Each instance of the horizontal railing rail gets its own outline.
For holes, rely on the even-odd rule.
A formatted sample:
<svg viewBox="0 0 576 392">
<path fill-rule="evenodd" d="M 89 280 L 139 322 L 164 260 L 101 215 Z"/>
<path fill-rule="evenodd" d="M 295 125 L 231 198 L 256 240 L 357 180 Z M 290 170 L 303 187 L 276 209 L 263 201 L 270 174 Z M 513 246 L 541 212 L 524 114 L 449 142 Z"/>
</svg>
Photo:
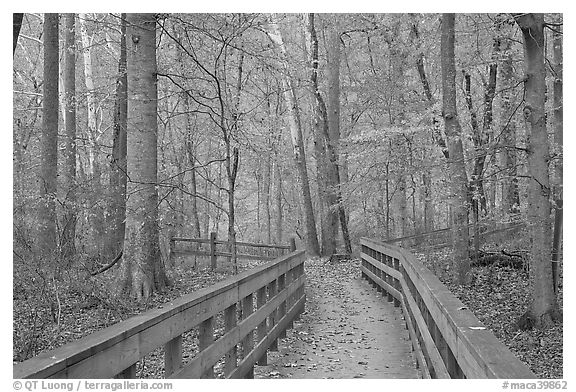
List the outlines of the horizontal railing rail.
<svg viewBox="0 0 576 392">
<path fill-rule="evenodd" d="M 252 378 L 254 363 L 265 364 L 267 359 L 267 350 L 277 350 L 277 339 L 286 337 L 286 331 L 305 308 L 305 296 L 304 251 L 295 251 L 266 264 L 244 272 L 210 287 L 179 298 L 159 309 L 152 310 L 136 316 L 78 340 L 15 365 L 13 371 L 13 378 L 134 378 L 136 374 L 136 363 L 153 350 L 163 348 L 165 355 L 165 378 L 214 378 L 214 365 L 224 358 L 224 376 L 228 378 Z M 199 353 L 188 363 L 182 364 L 183 334 L 197 328 Z M 224 328 L 223 336 L 215 336 L 216 322 L 223 319 Z"/>
<path fill-rule="evenodd" d="M 443 247 L 451 245 L 451 228 L 444 228 L 431 231 L 382 241 L 383 243 L 405 247 L 417 247 L 423 244 L 427 247 Z M 478 232 L 475 232 L 474 224 L 467 225 L 469 232 L 470 241 L 474 241 L 477 233 L 479 242 L 486 241 L 496 234 L 498 234 L 523 229 L 526 225 L 521 222 L 510 222 L 502 225 L 503 227 L 494 228 L 490 224 L 484 223 L 480 224 Z"/>
<path fill-rule="evenodd" d="M 217 257 L 231 258 L 233 254 L 229 251 L 230 247 L 230 241 L 217 240 L 216 233 L 212 232 L 209 239 L 197 238 L 174 237 L 170 238 L 170 255 L 189 255 L 206 257 L 210 257 L 210 264 L 211 268 L 216 268 L 217 264 Z M 279 245 L 254 243 L 235 241 L 237 251 L 236 258 L 246 260 L 271 260 L 295 250 L 296 248 L 295 240 L 292 238 L 289 245 Z M 176 243 L 186 243 L 195 244 L 191 247 L 184 249 L 176 247 Z M 208 249 L 202 249 L 202 244 L 208 244 Z M 218 245 L 224 245 L 224 250 L 219 249 Z"/>
<path fill-rule="evenodd" d="M 417 361 L 424 378 L 534 378 L 535 376 L 526 365 L 522 362 L 487 329 L 462 302 L 451 293 L 446 286 L 409 252 L 401 248 L 370 239 L 361 238 L 361 275 L 380 291 L 384 291 L 389 301 L 393 301 L 395 306 L 401 306 Z"/>
</svg>

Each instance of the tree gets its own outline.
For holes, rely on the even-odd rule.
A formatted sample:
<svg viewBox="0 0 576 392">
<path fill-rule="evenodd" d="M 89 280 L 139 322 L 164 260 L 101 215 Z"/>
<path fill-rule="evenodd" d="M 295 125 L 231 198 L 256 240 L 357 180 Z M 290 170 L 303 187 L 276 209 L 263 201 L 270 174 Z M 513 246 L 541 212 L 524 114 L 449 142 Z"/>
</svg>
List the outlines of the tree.
<svg viewBox="0 0 576 392">
<path fill-rule="evenodd" d="M 126 165 L 127 133 L 127 94 L 126 45 L 126 15 L 122 13 L 121 17 L 120 56 L 118 64 L 118 74 L 116 84 L 116 97 L 113 124 L 114 129 L 111 164 L 110 185 L 110 205 L 107 217 L 108 236 L 107 257 L 114 257 L 122 250 L 125 233 L 126 203 L 126 190 L 127 184 L 126 173 L 127 169 Z"/>
<path fill-rule="evenodd" d="M 330 205 L 330 209 L 335 212 L 330 214 L 332 223 L 337 230 L 337 222 L 339 217 L 346 251 L 350 255 L 352 252 L 345 210 L 343 205 L 340 187 L 343 170 L 339 165 L 340 160 L 337 150 L 340 139 L 340 75 L 341 47 L 340 32 L 338 26 L 338 17 L 335 15 L 334 24 L 329 32 L 328 43 L 328 108 L 327 112 L 328 122 L 329 140 L 327 140 L 327 150 L 332 174 L 328 177 L 330 181 L 329 185 L 330 191 L 336 195 L 336 205 Z"/>
<path fill-rule="evenodd" d="M 77 209 L 76 205 L 77 201 L 76 164 L 76 89 L 75 85 L 76 63 L 75 20 L 75 14 L 65 14 L 64 45 L 65 45 L 64 56 L 64 68 L 63 72 L 64 86 L 64 97 L 65 133 L 63 154 L 64 158 L 63 188 L 65 192 L 65 208 L 62 233 L 62 253 L 65 258 L 72 257 L 75 253 L 75 237 L 76 231 Z"/>
<path fill-rule="evenodd" d="M 506 213 L 516 213 L 520 212 L 520 203 L 518 186 L 517 169 L 516 134 L 516 120 L 515 113 L 517 105 L 514 101 L 514 87 L 517 83 L 515 79 L 511 36 L 512 32 L 507 32 L 502 41 L 501 53 L 503 58 L 500 68 L 502 99 L 501 124 L 502 122 L 501 145 L 501 165 L 504 171 L 504 175 L 502 181 L 502 210 Z"/>
<path fill-rule="evenodd" d="M 306 244 L 307 250 L 310 255 L 315 256 L 319 254 L 319 246 L 313 209 L 308 177 L 304 145 L 303 140 L 299 106 L 295 94 L 293 82 L 289 69 L 288 62 L 288 57 L 281 32 L 276 21 L 276 17 L 272 14 L 270 26 L 272 30 L 267 33 L 274 43 L 279 47 L 281 55 L 282 68 L 284 72 L 283 79 L 285 101 L 289 112 L 289 120 L 291 135 L 293 146 L 294 161 L 298 171 L 306 231 Z"/>
<path fill-rule="evenodd" d="M 465 284 L 470 267 L 468 248 L 468 215 L 467 187 L 468 181 L 465 166 L 462 139 L 462 132 L 458 118 L 456 104 L 456 86 L 455 81 L 456 75 L 454 46 L 455 48 L 455 14 L 446 13 L 442 15 L 441 38 L 441 58 L 443 102 L 443 114 L 449 154 L 448 162 L 450 181 L 452 216 L 451 223 L 453 239 L 453 249 L 452 253 L 453 265 L 455 272 L 454 279 L 461 284 Z"/>
<path fill-rule="evenodd" d="M 126 34 L 128 87 L 127 98 L 127 178 L 128 176 L 124 249 L 119 288 L 127 291 L 139 300 L 146 300 L 154 291 L 162 289 L 167 283 L 163 263 L 160 257 L 158 222 L 157 157 L 157 80 L 155 15 L 151 14 L 127 14 L 127 30 Z"/>
<path fill-rule="evenodd" d="M 40 199 L 38 209 L 38 248 L 39 254 L 45 257 L 55 256 L 55 251 L 57 247 L 56 218 L 56 211 L 55 202 L 57 186 L 58 140 L 58 107 L 59 101 L 58 97 L 59 91 L 58 81 L 59 75 L 59 55 L 58 28 L 59 14 L 44 14 L 44 89 L 42 105 L 42 123 L 40 176 L 38 182 L 40 193 Z"/>
<path fill-rule="evenodd" d="M 337 203 L 336 195 L 333 191 L 328 189 L 329 177 L 334 175 L 333 166 L 328 159 L 327 154 L 328 145 L 330 142 L 328 115 L 326 105 L 319 88 L 318 77 L 319 60 L 318 59 L 318 41 L 315 26 L 315 17 L 313 13 L 309 13 L 305 19 L 310 70 L 310 89 L 314 103 L 312 119 L 316 159 L 318 194 L 319 198 L 321 245 L 321 255 L 332 255 L 336 250 L 337 224 L 337 215 L 335 210 L 331 207 Z"/>
<path fill-rule="evenodd" d="M 90 193 L 89 201 L 88 216 L 91 223 L 89 227 L 94 240 L 92 242 L 95 246 L 95 251 L 98 255 L 104 253 L 103 245 L 104 223 L 104 209 L 99 196 L 103 193 L 101 183 L 102 173 L 100 161 L 100 147 L 98 142 L 101 135 L 98 119 L 99 105 L 96 88 L 94 66 L 92 57 L 93 45 L 93 36 L 90 37 L 87 26 L 88 14 L 80 13 L 78 15 L 79 27 L 82 45 L 84 70 L 84 79 L 87 92 L 87 132 L 86 136 L 89 142 L 88 153 L 88 173 L 90 181 L 94 191 Z"/>
<path fill-rule="evenodd" d="M 551 191 L 548 168 L 549 150 L 545 111 L 546 88 L 545 77 L 544 34 L 544 14 L 513 14 L 523 36 L 525 73 L 524 85 L 525 89 L 525 104 L 523 110 L 523 115 L 528 136 L 527 156 L 529 175 L 528 196 L 528 218 L 532 245 L 530 260 L 530 272 L 533 285 L 531 303 L 530 307 L 519 321 L 521 327 L 525 328 L 533 326 L 541 328 L 547 328 L 560 317 L 553 285 L 551 262 L 552 245 L 551 240 L 551 226 L 550 222 L 551 208 L 550 201 Z"/>
</svg>

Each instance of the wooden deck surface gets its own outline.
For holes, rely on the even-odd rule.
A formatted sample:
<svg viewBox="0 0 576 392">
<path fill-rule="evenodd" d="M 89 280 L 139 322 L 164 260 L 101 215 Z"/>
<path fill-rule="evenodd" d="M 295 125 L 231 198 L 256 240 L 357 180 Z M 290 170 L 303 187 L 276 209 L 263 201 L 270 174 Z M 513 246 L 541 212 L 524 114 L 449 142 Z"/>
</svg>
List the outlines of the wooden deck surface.
<svg viewBox="0 0 576 392">
<path fill-rule="evenodd" d="M 281 340 L 278 352 L 269 353 L 267 366 L 255 366 L 255 378 L 373 378 L 418 378 L 419 374 L 415 364 L 408 333 L 400 309 L 396 308 L 364 280 L 360 280 L 360 273 L 356 266 L 352 268 L 342 263 L 324 263 L 318 260 L 308 260 L 305 264 L 307 279 L 306 293 L 307 297 L 306 310 L 301 319 L 294 324 L 294 329 L 289 331 L 287 339 Z M 353 269 L 353 274 L 345 273 Z"/>
</svg>

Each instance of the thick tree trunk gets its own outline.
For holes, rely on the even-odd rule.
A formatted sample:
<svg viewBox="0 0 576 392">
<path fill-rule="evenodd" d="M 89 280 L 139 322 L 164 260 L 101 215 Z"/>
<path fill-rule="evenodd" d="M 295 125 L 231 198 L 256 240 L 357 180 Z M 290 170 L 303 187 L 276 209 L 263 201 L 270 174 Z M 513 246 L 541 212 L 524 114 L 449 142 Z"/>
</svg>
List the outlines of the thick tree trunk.
<svg viewBox="0 0 576 392">
<path fill-rule="evenodd" d="M 102 169 L 100 164 L 99 155 L 98 134 L 99 134 L 97 117 L 98 101 L 96 94 L 96 89 L 94 81 L 92 55 L 92 41 L 86 26 L 87 14 L 79 14 L 78 20 L 80 29 L 83 52 L 85 83 L 87 91 L 87 112 L 88 124 L 87 137 L 89 141 L 88 154 L 88 171 L 93 193 L 88 198 L 89 204 L 88 208 L 89 210 L 88 217 L 90 230 L 93 237 L 92 243 L 95 247 L 94 252 L 99 255 L 103 254 L 104 220 L 104 207 L 99 196 L 103 193 L 101 181 L 102 179 Z"/>
<path fill-rule="evenodd" d="M 167 282 L 162 261 L 160 256 L 158 222 L 157 161 L 157 79 L 155 18 L 153 14 L 127 14 L 127 71 L 128 75 L 127 138 L 127 169 L 128 179 L 126 211 L 126 225 L 124 245 L 124 253 L 119 288 L 125 289 L 138 300 L 145 300 L 156 290 L 162 289 Z"/>
<path fill-rule="evenodd" d="M 17 46 L 19 36 L 22 24 L 23 18 L 24 13 L 13 13 L 13 55 L 15 54 L 15 50 Z"/>
<path fill-rule="evenodd" d="M 331 163 L 331 184 L 332 190 L 336 195 L 336 206 L 331 206 L 332 209 L 336 208 L 337 214 L 340 221 L 340 225 L 346 253 L 351 254 L 352 251 L 345 209 L 343 204 L 341 190 L 342 167 L 339 165 L 342 160 L 339 156 L 338 149 L 340 142 L 340 67 L 341 50 L 340 33 L 338 26 L 338 16 L 335 16 L 334 24 L 329 33 L 328 58 L 328 123 L 329 136 L 328 149 L 328 157 Z M 330 221 L 336 228 L 337 233 L 337 219 L 332 223 L 333 218 L 331 216 Z"/>
<path fill-rule="evenodd" d="M 126 58 L 126 15 L 122 13 L 121 20 L 121 32 L 120 55 L 118 67 L 118 75 L 116 85 L 116 99 L 114 117 L 114 131 L 111 166 L 110 182 L 111 202 L 110 210 L 108 214 L 108 256 L 113 257 L 119 253 L 123 247 L 125 232 L 126 204 L 126 174 L 127 134 L 126 130 L 127 126 L 127 81 Z"/>
<path fill-rule="evenodd" d="M 306 247 L 308 252 L 311 256 L 315 256 L 319 255 L 319 246 L 313 209 L 308 177 L 305 153 L 299 109 L 296 98 L 292 79 L 289 72 L 288 59 L 281 33 L 273 15 L 271 24 L 272 30 L 269 34 L 271 38 L 279 47 L 281 51 L 283 67 L 285 74 L 283 78 L 285 102 L 288 108 L 292 143 L 293 144 L 294 160 L 298 171 L 304 218 L 306 230 Z"/>
<path fill-rule="evenodd" d="M 554 168 L 555 174 L 554 183 L 555 216 L 554 231 L 553 252 L 552 256 L 553 284 L 555 293 L 557 293 L 558 282 L 559 278 L 559 254 L 561 253 L 563 224 L 563 124 L 563 57 L 562 28 L 560 27 L 553 33 L 554 80 L 553 86 L 554 98 L 554 151 L 556 158 Z M 558 21 L 563 21 L 561 16 Z"/>
<path fill-rule="evenodd" d="M 65 209 L 62 225 L 62 238 L 61 242 L 62 250 L 62 256 L 66 259 L 74 256 L 76 251 L 75 246 L 75 238 L 77 213 L 76 180 L 76 91 L 75 86 L 76 56 L 75 33 L 75 13 L 65 15 L 64 43 L 65 47 L 64 54 L 64 68 L 63 72 L 65 129 L 64 148 L 63 154 L 64 160 L 63 187 L 65 191 L 65 199 L 64 203 Z"/>
<path fill-rule="evenodd" d="M 553 38 L 554 80 L 553 87 L 553 110 L 554 132 L 554 150 L 556 157 L 554 168 L 555 170 L 555 185 L 556 189 L 555 196 L 556 200 L 563 200 L 563 109 L 563 37 L 562 28 L 560 25 L 554 33 Z"/>
<path fill-rule="evenodd" d="M 447 13 L 442 15 L 441 56 L 443 103 L 443 113 L 450 159 L 448 161 L 451 192 L 450 204 L 452 208 L 452 216 L 451 223 L 453 238 L 453 250 L 452 255 L 455 274 L 454 279 L 460 284 L 467 283 L 470 266 L 468 251 L 468 241 L 467 214 L 468 210 L 467 191 L 468 182 L 466 173 L 462 139 L 462 132 L 456 111 L 456 85 L 455 80 L 456 76 L 454 47 L 455 43 L 455 32 L 454 28 L 455 18 L 454 14 Z"/>
<path fill-rule="evenodd" d="M 45 14 L 43 30 L 44 42 L 44 85 L 42 106 L 43 116 L 40 156 L 40 175 L 38 181 L 40 198 L 38 208 L 38 251 L 40 256 L 48 259 L 55 256 L 55 252 L 57 248 L 56 213 L 55 205 L 57 186 L 58 141 L 59 93 L 58 79 L 59 75 L 59 67 L 58 14 Z"/>
<path fill-rule="evenodd" d="M 514 17 L 523 34 L 525 61 L 525 104 L 523 112 L 529 140 L 528 145 L 529 191 L 528 204 L 529 202 L 528 214 L 532 246 L 530 272 L 533 284 L 532 303 L 526 315 L 536 327 L 548 328 L 559 315 L 553 284 L 551 263 L 552 241 L 550 216 L 551 212 L 550 198 L 551 193 L 548 169 L 549 150 L 545 111 L 545 99 L 546 95 L 544 45 L 544 14 L 521 14 Z"/>
<path fill-rule="evenodd" d="M 337 203 L 337 198 L 334 186 L 334 168 L 328 158 L 327 153 L 328 143 L 330 143 L 329 134 L 329 117 L 326 106 L 319 89 L 318 82 L 318 42 L 314 22 L 314 14 L 311 13 L 307 15 L 306 25 L 309 60 L 311 69 L 310 76 L 311 83 L 310 88 L 313 101 L 313 129 L 316 157 L 318 193 L 320 202 L 321 255 L 330 256 L 336 252 L 336 241 L 338 229 L 338 214 L 334 207 Z"/>
</svg>

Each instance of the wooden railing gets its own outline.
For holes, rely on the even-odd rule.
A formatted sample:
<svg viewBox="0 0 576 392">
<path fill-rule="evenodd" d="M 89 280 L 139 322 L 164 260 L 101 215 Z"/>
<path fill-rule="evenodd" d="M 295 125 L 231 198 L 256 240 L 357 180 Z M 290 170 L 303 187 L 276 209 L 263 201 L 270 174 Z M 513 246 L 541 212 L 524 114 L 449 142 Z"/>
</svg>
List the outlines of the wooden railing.
<svg viewBox="0 0 576 392">
<path fill-rule="evenodd" d="M 382 241 L 387 244 L 397 244 L 403 247 L 414 248 L 422 245 L 429 249 L 430 247 L 437 248 L 445 247 L 451 245 L 451 228 L 444 228 L 426 232 Z M 524 222 L 512 222 L 498 225 L 482 223 L 476 231 L 474 224 L 468 224 L 469 236 L 471 243 L 477 242 L 479 245 L 489 240 L 498 234 L 510 233 L 511 232 L 520 231 L 525 228 Z"/>
<path fill-rule="evenodd" d="M 401 306 L 419 368 L 425 378 L 535 378 L 534 374 L 505 347 L 433 274 L 406 250 L 374 240 L 361 238 L 362 276 L 374 285 L 378 291 L 383 291 L 389 301 L 394 301 L 394 306 Z"/>
<path fill-rule="evenodd" d="M 182 297 L 161 308 L 136 316 L 57 349 L 44 353 L 14 366 L 13 378 L 134 378 L 136 373 L 136 363 L 153 350 L 163 347 L 165 354 L 165 378 L 214 378 L 214 365 L 224 358 L 223 375 L 228 378 L 252 378 L 254 363 L 266 364 L 268 349 L 277 350 L 277 339 L 286 336 L 286 329 L 292 327 L 293 320 L 304 310 L 305 300 L 304 251 L 296 251 L 210 287 Z M 182 364 L 183 334 L 197 328 L 199 352 L 189 363 Z M 223 321 L 224 330 L 223 335 L 215 339 L 215 326 Z"/>
<path fill-rule="evenodd" d="M 229 258 L 233 255 L 228 251 L 230 243 L 227 241 L 218 240 L 215 232 L 212 232 L 209 239 L 194 238 L 172 237 L 170 240 L 170 255 L 191 255 L 209 257 L 211 268 L 217 268 L 217 257 L 224 257 Z M 237 259 L 260 260 L 271 260 L 293 251 L 296 250 L 295 239 L 291 238 L 290 245 L 282 245 L 262 244 L 236 241 L 237 255 Z M 176 243 L 186 243 L 193 244 L 192 247 L 185 249 L 181 247 L 177 248 Z M 219 245 L 224 247 L 224 249 L 219 249 Z M 207 245 L 208 249 L 202 247 Z"/>
</svg>

